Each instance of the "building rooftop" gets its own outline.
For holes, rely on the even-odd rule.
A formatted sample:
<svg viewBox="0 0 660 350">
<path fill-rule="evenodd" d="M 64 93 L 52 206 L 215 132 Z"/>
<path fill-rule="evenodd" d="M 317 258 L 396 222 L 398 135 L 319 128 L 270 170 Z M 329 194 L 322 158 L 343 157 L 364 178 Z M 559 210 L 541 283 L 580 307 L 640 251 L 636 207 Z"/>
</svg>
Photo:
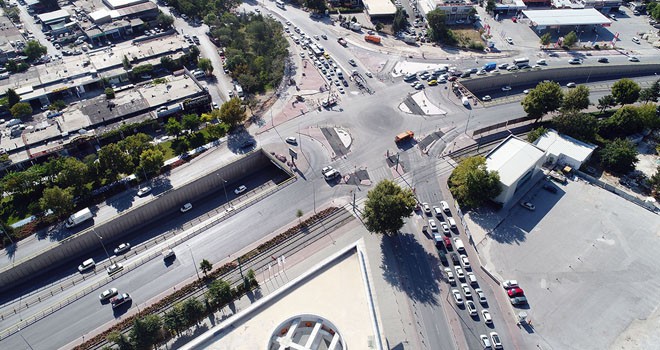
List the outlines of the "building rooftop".
<svg viewBox="0 0 660 350">
<path fill-rule="evenodd" d="M 565 135 L 560 134 L 554 130 L 551 129 L 534 142 L 537 147 L 545 151 L 549 154 L 554 154 L 556 155 L 563 154 L 581 162 L 589 158 L 590 156 L 596 148 L 596 146 L 591 144 L 586 143 Z"/>
<path fill-rule="evenodd" d="M 591 8 L 589 9 L 564 9 L 542 10 L 526 10 L 522 11 L 523 15 L 530 19 L 530 20 L 534 26 L 559 26 L 582 25 L 610 25 L 611 21 L 596 9 Z"/>
<path fill-rule="evenodd" d="M 149 0 L 103 0 L 103 3 L 107 5 L 110 9 L 116 9 L 141 3 L 148 1 Z"/>
<path fill-rule="evenodd" d="M 363 253 L 353 246 L 311 268 L 307 273 L 293 280 L 279 290 L 258 301 L 241 313 L 219 324 L 188 344 L 184 345 L 181 349 L 230 349 L 234 350 L 277 349 L 366 349 L 371 341 L 375 343 L 373 348 L 378 350 L 380 335 L 375 333 L 377 329 L 372 311 L 374 300 L 369 297 L 373 293 L 366 282 Z M 325 331 L 319 331 L 322 326 Z"/>
<path fill-rule="evenodd" d="M 185 75 L 173 76 L 173 75 L 166 77 L 167 82 L 158 84 L 145 84 L 135 89 L 147 102 L 151 108 L 162 105 L 182 99 L 203 91 L 197 84 L 193 82 L 191 78 L 184 74 Z"/>
<path fill-rule="evenodd" d="M 499 173 L 500 181 L 503 185 L 509 186 L 514 183 L 541 159 L 544 155 L 544 151 L 534 145 L 527 142 L 512 135 L 511 135 L 487 154 L 486 159 L 487 169 L 491 171 L 496 171 Z"/>
<path fill-rule="evenodd" d="M 366 8 L 367 12 L 370 16 L 383 16 L 394 15 L 396 12 L 396 8 L 393 3 L 389 0 L 363 0 L 364 7 Z"/>
<path fill-rule="evenodd" d="M 70 17 L 70 14 L 65 10 L 62 9 L 51 12 L 45 13 L 38 15 L 38 17 L 42 23 L 47 24 L 53 22 L 61 21 L 62 20 Z"/>
</svg>

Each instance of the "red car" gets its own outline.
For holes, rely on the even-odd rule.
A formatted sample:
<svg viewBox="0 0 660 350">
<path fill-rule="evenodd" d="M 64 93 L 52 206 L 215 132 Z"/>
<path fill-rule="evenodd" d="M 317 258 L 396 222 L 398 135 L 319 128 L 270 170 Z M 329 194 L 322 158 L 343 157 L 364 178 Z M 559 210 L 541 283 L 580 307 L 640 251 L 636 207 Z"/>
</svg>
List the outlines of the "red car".
<svg viewBox="0 0 660 350">
<path fill-rule="evenodd" d="M 446 249 L 449 251 L 453 250 L 451 243 L 451 239 L 448 237 L 444 236 L 443 238 Z"/>
<path fill-rule="evenodd" d="M 522 296 L 524 295 L 524 291 L 520 288 L 514 288 L 507 290 L 508 296 L 511 297 Z"/>
</svg>

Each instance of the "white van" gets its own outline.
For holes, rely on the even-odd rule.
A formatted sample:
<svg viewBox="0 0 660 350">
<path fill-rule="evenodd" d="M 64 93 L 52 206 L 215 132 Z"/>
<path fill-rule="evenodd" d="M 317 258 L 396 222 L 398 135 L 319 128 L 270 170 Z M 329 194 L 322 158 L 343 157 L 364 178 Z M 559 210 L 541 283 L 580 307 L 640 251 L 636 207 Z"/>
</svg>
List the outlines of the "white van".
<svg viewBox="0 0 660 350">
<path fill-rule="evenodd" d="M 465 251 L 465 247 L 462 240 L 460 238 L 456 237 L 454 239 L 454 245 L 457 251 L 459 252 L 463 252 Z"/>
<path fill-rule="evenodd" d="M 450 229 L 454 230 L 455 229 L 457 228 L 455 220 L 454 221 L 453 217 L 448 217 L 447 220 L 448 218 L 448 223 L 450 227 Z"/>
<path fill-rule="evenodd" d="M 90 269 L 95 267 L 95 261 L 91 258 L 86 260 L 78 267 L 79 272 L 83 272 Z"/>
<path fill-rule="evenodd" d="M 445 201 L 441 201 L 440 203 L 442 208 L 444 212 L 449 213 L 450 213 L 450 208 L 447 202 Z"/>
</svg>

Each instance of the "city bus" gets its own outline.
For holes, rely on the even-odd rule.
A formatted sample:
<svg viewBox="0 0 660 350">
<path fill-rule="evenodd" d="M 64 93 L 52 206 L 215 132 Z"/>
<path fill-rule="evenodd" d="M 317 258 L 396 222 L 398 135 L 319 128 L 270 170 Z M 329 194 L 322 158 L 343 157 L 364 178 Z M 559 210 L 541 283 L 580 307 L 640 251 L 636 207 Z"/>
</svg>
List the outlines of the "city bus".
<svg viewBox="0 0 660 350">
<path fill-rule="evenodd" d="M 280 0 L 277 0 L 276 2 L 276 6 L 282 9 L 284 9 L 285 6 L 284 1 Z"/>
</svg>

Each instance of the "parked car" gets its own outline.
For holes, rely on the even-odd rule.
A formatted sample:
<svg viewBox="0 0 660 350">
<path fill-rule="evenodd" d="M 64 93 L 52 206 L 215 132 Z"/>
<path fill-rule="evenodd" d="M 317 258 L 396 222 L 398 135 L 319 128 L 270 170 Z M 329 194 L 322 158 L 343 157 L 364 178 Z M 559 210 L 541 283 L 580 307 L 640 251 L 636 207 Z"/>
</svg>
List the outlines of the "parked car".
<svg viewBox="0 0 660 350">
<path fill-rule="evenodd" d="M 114 254 L 116 255 L 121 254 L 129 250 L 130 250 L 131 246 L 130 243 L 123 243 L 118 246 L 118 247 L 114 249 Z"/>
<path fill-rule="evenodd" d="M 466 308 L 470 316 L 477 316 L 477 310 L 476 306 L 473 301 L 468 300 L 465 304 L 466 304 Z"/>
<path fill-rule="evenodd" d="M 472 294 L 469 285 L 466 283 L 462 283 L 461 286 L 462 291 L 466 298 L 471 299 L 472 299 Z"/>
<path fill-rule="evenodd" d="M 485 294 L 481 288 L 476 288 L 475 290 L 475 294 L 476 293 L 480 303 L 485 304 L 487 304 L 487 300 Z"/>
<path fill-rule="evenodd" d="M 459 257 L 457 253 L 452 253 L 451 256 L 452 262 L 456 265 L 458 265 L 460 262 Z"/>
<path fill-rule="evenodd" d="M 456 276 L 460 279 L 458 280 L 464 281 L 465 279 L 465 274 L 463 270 L 460 266 L 455 266 L 455 268 Z"/>
<path fill-rule="evenodd" d="M 491 348 L 491 344 L 490 340 L 488 336 L 484 334 L 481 334 L 480 337 L 481 343 L 484 349 L 489 349 Z"/>
<path fill-rule="evenodd" d="M 457 289 L 452 289 L 452 295 L 456 304 L 459 305 L 463 305 L 463 299 L 461 294 L 459 290 Z"/>
<path fill-rule="evenodd" d="M 601 63 L 609 63 L 609 62 L 608 58 L 604 57 L 602 57 L 598 59 L 598 62 Z"/>
<path fill-rule="evenodd" d="M 517 280 L 505 280 L 502 284 L 503 288 L 506 289 L 514 288 L 518 287 L 518 283 Z"/>
<path fill-rule="evenodd" d="M 429 219 L 428 224 L 429 222 L 429 226 L 433 232 L 437 232 L 438 230 L 437 223 L 436 225 L 435 220 L 431 219 Z"/>
<path fill-rule="evenodd" d="M 461 264 L 466 270 L 469 270 L 471 268 L 468 257 L 465 255 L 461 255 L 460 254 Z"/>
<path fill-rule="evenodd" d="M 447 276 L 447 279 L 450 284 L 454 285 L 455 283 L 455 278 L 453 273 L 450 268 L 445 268 L 444 270 Z"/>
<path fill-rule="evenodd" d="M 527 304 L 527 298 L 523 296 L 519 296 L 519 297 L 510 298 L 511 304 L 514 305 L 522 305 Z"/>
<path fill-rule="evenodd" d="M 422 207 L 424 211 L 427 215 L 430 215 L 431 213 L 431 208 L 428 203 L 422 203 Z"/>
<path fill-rule="evenodd" d="M 556 187 L 550 184 L 544 184 L 543 187 L 546 191 L 553 193 L 557 193 L 558 191 Z"/>
<path fill-rule="evenodd" d="M 441 207 L 445 213 L 450 213 L 450 208 L 447 202 L 445 201 L 441 201 L 440 204 Z"/>
<path fill-rule="evenodd" d="M 509 297 L 523 296 L 524 295 L 524 291 L 520 288 L 512 288 L 507 290 L 507 293 Z"/>
<path fill-rule="evenodd" d="M 487 101 L 491 101 L 492 99 L 490 95 L 486 95 L 482 97 L 482 101 L 486 102 Z"/>
<path fill-rule="evenodd" d="M 486 324 L 492 324 L 492 317 L 487 309 L 483 309 L 481 312 L 483 319 Z"/>
<path fill-rule="evenodd" d="M 489 333 L 492 344 L 492 346 L 496 349 L 501 349 L 503 346 L 500 339 L 499 335 L 495 332 L 494 332 Z"/>
<path fill-rule="evenodd" d="M 146 186 L 139 188 L 137 194 L 138 197 L 142 197 L 147 195 L 148 194 L 152 191 L 152 188 L 149 186 Z"/>
</svg>

